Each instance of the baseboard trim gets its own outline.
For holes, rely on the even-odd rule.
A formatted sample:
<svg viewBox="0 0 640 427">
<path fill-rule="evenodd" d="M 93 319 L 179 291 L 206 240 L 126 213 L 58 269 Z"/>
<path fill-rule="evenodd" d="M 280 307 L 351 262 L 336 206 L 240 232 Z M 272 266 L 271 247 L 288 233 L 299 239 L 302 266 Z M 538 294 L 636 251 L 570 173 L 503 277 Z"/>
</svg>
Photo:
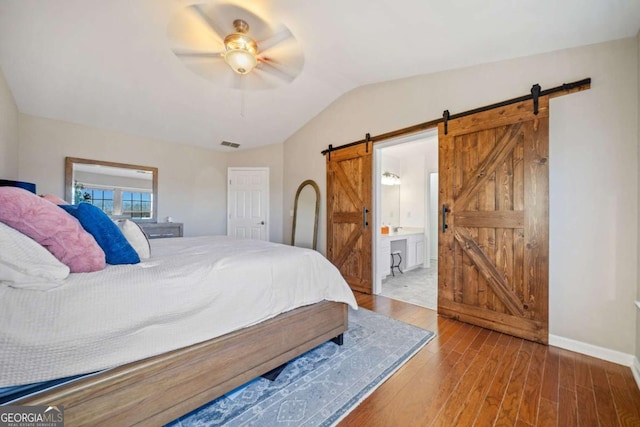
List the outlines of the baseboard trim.
<svg viewBox="0 0 640 427">
<path fill-rule="evenodd" d="M 633 355 L 606 348 L 578 341 L 571 339 L 549 334 L 549 344 L 557 347 L 594 357 L 614 363 L 620 364 L 629 367 L 634 367 L 634 358 L 636 363 L 637 361 Z M 636 377 L 636 381 L 638 381 L 639 377 Z"/>
<path fill-rule="evenodd" d="M 636 357 L 634 357 L 633 364 L 631 368 L 634 378 L 639 389 L 640 389 L 640 360 Z"/>
</svg>

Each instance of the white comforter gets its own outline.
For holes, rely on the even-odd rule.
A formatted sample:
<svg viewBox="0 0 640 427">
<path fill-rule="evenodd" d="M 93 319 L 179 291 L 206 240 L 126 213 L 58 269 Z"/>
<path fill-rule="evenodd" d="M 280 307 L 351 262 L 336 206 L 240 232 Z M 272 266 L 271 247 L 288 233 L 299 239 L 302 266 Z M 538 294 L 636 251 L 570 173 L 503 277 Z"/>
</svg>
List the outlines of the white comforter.
<svg viewBox="0 0 640 427">
<path fill-rule="evenodd" d="M 345 302 L 356 309 L 354 296 L 336 268 L 315 251 L 254 240 L 236 240 L 219 236 L 215 237 L 177 238 L 152 241 L 152 257 L 138 265 L 109 266 L 102 272 L 71 274 L 62 286 L 47 292 L 12 288 L 0 284 L 0 387 L 29 383 L 91 372 L 120 365 L 207 340 L 262 321 L 294 308 L 326 300 Z"/>
</svg>

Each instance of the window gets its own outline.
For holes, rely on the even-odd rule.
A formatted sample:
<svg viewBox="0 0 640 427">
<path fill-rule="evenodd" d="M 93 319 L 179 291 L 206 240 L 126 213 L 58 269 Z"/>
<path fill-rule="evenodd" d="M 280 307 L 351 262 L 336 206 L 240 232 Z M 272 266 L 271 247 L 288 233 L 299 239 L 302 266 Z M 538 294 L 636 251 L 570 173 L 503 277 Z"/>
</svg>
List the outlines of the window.
<svg viewBox="0 0 640 427">
<path fill-rule="evenodd" d="M 114 205 L 114 191 L 110 190 L 105 190 L 94 188 L 87 187 L 83 191 L 82 197 L 83 201 L 90 203 L 98 207 L 102 210 L 108 215 L 113 215 Z"/>
<path fill-rule="evenodd" d="M 76 181 L 74 184 L 74 203 L 84 202 L 93 204 L 101 209 L 108 215 L 114 217 L 120 217 L 140 219 L 150 219 L 152 216 L 153 197 L 151 191 L 131 188 L 116 188 L 103 186 L 95 184 L 87 184 Z"/>
<path fill-rule="evenodd" d="M 128 192 L 122 192 L 121 214 L 133 218 L 151 218 L 151 196 L 149 193 L 137 192 Z"/>
</svg>

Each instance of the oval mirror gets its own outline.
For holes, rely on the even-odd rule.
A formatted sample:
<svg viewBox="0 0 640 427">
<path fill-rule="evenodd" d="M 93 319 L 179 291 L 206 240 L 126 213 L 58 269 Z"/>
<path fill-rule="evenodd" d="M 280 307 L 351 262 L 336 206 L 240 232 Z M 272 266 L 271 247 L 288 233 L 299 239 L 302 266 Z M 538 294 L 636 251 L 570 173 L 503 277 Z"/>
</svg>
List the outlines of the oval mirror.
<svg viewBox="0 0 640 427">
<path fill-rule="evenodd" d="M 306 180 L 300 184 L 297 190 L 295 198 L 292 234 L 292 246 L 316 249 L 317 241 L 318 218 L 320 205 L 320 193 L 318 185 L 312 180 Z"/>
</svg>

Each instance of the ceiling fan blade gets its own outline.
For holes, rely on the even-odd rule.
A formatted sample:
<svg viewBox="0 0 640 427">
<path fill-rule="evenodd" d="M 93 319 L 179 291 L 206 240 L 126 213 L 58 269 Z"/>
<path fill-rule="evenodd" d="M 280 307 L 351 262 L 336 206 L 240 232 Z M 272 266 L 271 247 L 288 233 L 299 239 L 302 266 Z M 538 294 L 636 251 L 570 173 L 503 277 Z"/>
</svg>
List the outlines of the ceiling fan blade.
<svg viewBox="0 0 640 427">
<path fill-rule="evenodd" d="M 283 26 L 282 29 L 270 37 L 266 39 L 257 42 L 260 53 L 263 53 L 270 49 L 287 40 L 294 37 L 288 28 Z"/>
<path fill-rule="evenodd" d="M 292 82 L 296 78 L 297 74 L 292 74 L 283 69 L 284 68 L 279 67 L 271 61 L 261 60 L 259 66 L 254 69 L 260 71 L 261 71 L 272 75 L 288 83 Z"/>
<path fill-rule="evenodd" d="M 226 33 L 220 25 L 211 18 L 208 14 L 203 11 L 201 6 L 197 4 L 195 4 L 188 7 L 193 10 L 207 25 L 221 40 L 224 40 L 226 36 Z"/>
<path fill-rule="evenodd" d="M 188 58 L 210 58 L 214 59 L 223 58 L 223 52 L 201 52 L 187 51 L 173 50 L 174 54 L 179 57 Z"/>
</svg>

